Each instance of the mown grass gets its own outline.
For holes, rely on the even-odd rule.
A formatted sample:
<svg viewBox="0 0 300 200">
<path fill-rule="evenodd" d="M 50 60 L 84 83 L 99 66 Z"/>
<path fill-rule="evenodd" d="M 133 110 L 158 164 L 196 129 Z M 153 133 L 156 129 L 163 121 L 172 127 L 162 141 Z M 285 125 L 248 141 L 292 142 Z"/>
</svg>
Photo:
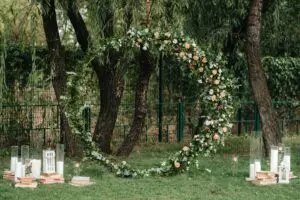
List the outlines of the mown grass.
<svg viewBox="0 0 300 200">
<path fill-rule="evenodd" d="M 296 179 L 287 185 L 257 186 L 245 181 L 245 177 L 248 176 L 248 165 L 249 158 L 245 153 L 249 147 L 247 138 L 240 138 L 232 137 L 227 141 L 228 145 L 219 151 L 221 152 L 209 158 L 199 157 L 200 165 L 200 170 L 192 168 L 190 172 L 172 177 L 152 177 L 129 179 L 117 178 L 95 162 L 87 161 L 82 164 L 82 171 L 81 175 L 90 176 L 96 184 L 82 188 L 76 188 L 68 184 L 56 185 L 39 185 L 37 189 L 33 190 L 27 189 L 13 188 L 11 182 L 0 179 L 0 200 L 30 199 L 37 200 L 41 199 L 46 200 L 69 200 L 128 199 L 176 199 L 235 200 L 233 199 L 242 200 L 260 200 L 290 199 L 295 200 L 300 199 L 300 179 Z M 148 145 L 133 153 L 128 162 L 137 167 L 141 168 L 153 166 L 161 161 L 174 151 L 180 147 L 179 145 Z M 292 169 L 296 175 L 300 175 L 300 137 L 286 138 L 286 143 L 290 144 L 293 148 Z M 75 161 L 71 159 L 67 159 L 65 178 L 68 182 L 73 174 L 73 166 Z M 1 171 L 9 166 L 9 158 L 5 157 L 1 159 L 0 168 Z M 232 153 L 239 155 L 236 170 L 233 171 Z M 266 161 L 263 167 L 267 168 Z"/>
</svg>

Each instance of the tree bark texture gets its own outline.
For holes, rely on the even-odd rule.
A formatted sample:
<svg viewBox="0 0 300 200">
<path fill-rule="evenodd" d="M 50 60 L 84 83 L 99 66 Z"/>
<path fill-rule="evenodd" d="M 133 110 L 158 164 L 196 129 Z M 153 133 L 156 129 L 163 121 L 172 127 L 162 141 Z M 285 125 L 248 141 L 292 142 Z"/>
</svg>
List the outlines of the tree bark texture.
<svg viewBox="0 0 300 200">
<path fill-rule="evenodd" d="M 98 117 L 94 133 L 94 139 L 98 144 L 100 148 L 104 153 L 111 154 L 112 152 L 111 146 L 111 142 L 116 121 L 117 120 L 118 112 L 122 97 L 124 89 L 124 81 L 123 77 L 118 80 L 116 73 L 116 69 L 113 69 L 114 65 L 112 62 L 113 58 L 112 57 L 110 65 L 106 67 L 102 67 L 96 71 L 97 76 L 99 81 L 100 95 L 100 108 Z"/>
<path fill-rule="evenodd" d="M 105 65 L 100 64 L 98 56 L 92 61 L 92 65 L 95 72 L 97 76 L 99 86 L 100 98 L 100 108 L 94 133 L 93 137 L 94 141 L 98 143 L 99 147 L 103 152 L 108 154 L 112 153 L 111 144 L 114 129 L 118 114 L 118 112 L 122 97 L 124 88 L 124 80 L 122 75 L 117 75 L 118 68 L 116 66 L 119 60 L 117 59 L 122 55 L 116 55 L 110 57 L 110 63 L 105 66 Z M 76 5 L 73 1 L 68 1 L 67 13 L 75 31 L 77 39 L 80 45 L 82 50 L 86 53 L 89 46 L 92 46 L 91 42 L 89 39 L 89 34 L 85 23 L 80 14 Z M 101 20 L 107 21 L 104 32 L 104 37 L 108 37 L 112 36 L 113 32 L 113 26 L 112 24 L 113 14 L 109 12 L 105 19 Z"/>
<path fill-rule="evenodd" d="M 247 60 L 248 66 L 249 80 L 251 85 L 255 103 L 258 107 L 262 123 L 262 135 L 264 144 L 265 154 L 269 156 L 271 145 L 277 145 L 281 140 L 277 123 L 277 116 L 276 112 L 273 107 L 271 97 L 268 89 L 266 76 L 261 66 L 260 51 L 260 34 L 261 24 L 262 0 L 252 0 L 251 2 L 250 9 L 247 26 L 246 51 Z"/>
<path fill-rule="evenodd" d="M 51 68 L 53 72 L 53 77 L 52 82 L 58 104 L 60 112 L 60 128 L 61 142 L 64 142 L 66 145 L 67 152 L 73 155 L 77 154 L 81 151 L 77 148 L 78 146 L 75 140 L 75 136 L 71 132 L 68 122 L 66 115 L 65 117 L 64 108 L 60 103 L 60 96 L 65 95 L 66 85 L 66 72 L 65 53 L 60 41 L 60 37 L 59 36 L 55 10 L 55 4 L 54 0 L 50 0 L 46 2 L 42 1 L 41 4 L 43 8 L 42 18 L 43 22 L 43 26 L 46 38 L 49 53 L 50 57 L 49 62 Z"/>
<path fill-rule="evenodd" d="M 143 129 L 147 112 L 147 95 L 148 87 L 151 75 L 154 70 L 154 67 L 149 52 L 141 50 L 140 61 L 140 69 L 139 76 L 136 88 L 135 99 L 135 109 L 133 122 L 132 122 L 129 133 L 126 135 L 125 139 L 120 147 L 117 152 L 117 156 L 122 156 L 127 157 L 132 151 L 134 147 L 138 141 L 143 131 L 142 129 Z"/>
</svg>

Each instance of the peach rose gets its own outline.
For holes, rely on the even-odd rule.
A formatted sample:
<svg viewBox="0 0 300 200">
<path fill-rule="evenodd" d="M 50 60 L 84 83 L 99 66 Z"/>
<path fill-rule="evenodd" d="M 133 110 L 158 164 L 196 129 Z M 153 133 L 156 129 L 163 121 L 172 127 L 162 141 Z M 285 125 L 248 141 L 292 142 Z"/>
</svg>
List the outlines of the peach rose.
<svg viewBox="0 0 300 200">
<path fill-rule="evenodd" d="M 215 141 L 219 140 L 220 137 L 219 136 L 216 132 L 213 137 L 213 138 Z"/>
</svg>

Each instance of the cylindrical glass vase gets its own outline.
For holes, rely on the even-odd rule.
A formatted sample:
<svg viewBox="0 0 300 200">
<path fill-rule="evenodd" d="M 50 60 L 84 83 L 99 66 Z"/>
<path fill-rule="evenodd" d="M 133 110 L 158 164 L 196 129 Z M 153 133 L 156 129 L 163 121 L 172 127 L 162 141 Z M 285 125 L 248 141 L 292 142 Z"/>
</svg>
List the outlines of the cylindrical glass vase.
<svg viewBox="0 0 300 200">
<path fill-rule="evenodd" d="M 31 173 L 32 177 L 34 177 L 36 179 L 40 179 L 41 171 L 41 165 L 42 149 L 38 148 L 33 148 L 35 149 L 31 149 Z"/>
<path fill-rule="evenodd" d="M 19 179 L 18 178 L 23 176 L 23 169 L 24 169 L 20 158 L 18 158 L 16 164 L 15 174 L 14 179 L 15 182 L 19 182 Z"/>
<path fill-rule="evenodd" d="M 15 172 L 16 170 L 16 165 L 18 161 L 18 146 L 11 146 L 11 157 L 10 170 L 11 172 Z"/>
<path fill-rule="evenodd" d="M 64 171 L 64 144 L 57 144 L 56 147 L 56 172 L 61 175 L 63 175 Z"/>
<path fill-rule="evenodd" d="M 286 169 L 290 171 L 291 169 L 291 151 L 290 147 L 285 147 L 284 150 L 284 156 L 283 161 L 286 168 Z"/>
<path fill-rule="evenodd" d="M 260 161 L 262 158 L 262 141 L 261 134 L 257 135 L 254 134 L 256 133 L 252 133 L 250 139 L 250 163 L 253 163 L 254 165 L 255 160 L 259 159 Z"/>
<path fill-rule="evenodd" d="M 278 152 L 279 154 L 278 150 L 278 146 L 271 146 L 270 157 L 270 170 L 271 172 L 278 173 Z"/>
<path fill-rule="evenodd" d="M 54 173 L 56 172 L 55 167 L 55 151 L 50 149 L 46 150 L 43 150 L 43 172 L 46 173 Z"/>
<path fill-rule="evenodd" d="M 29 155 L 29 146 L 27 145 L 22 145 L 21 148 L 21 154 L 22 170 L 22 176 L 25 176 L 26 174 L 26 169 L 28 166 L 30 162 Z"/>
<path fill-rule="evenodd" d="M 260 159 L 256 159 L 254 162 L 254 166 L 255 176 L 256 178 L 256 173 L 261 171 L 261 163 Z"/>
</svg>

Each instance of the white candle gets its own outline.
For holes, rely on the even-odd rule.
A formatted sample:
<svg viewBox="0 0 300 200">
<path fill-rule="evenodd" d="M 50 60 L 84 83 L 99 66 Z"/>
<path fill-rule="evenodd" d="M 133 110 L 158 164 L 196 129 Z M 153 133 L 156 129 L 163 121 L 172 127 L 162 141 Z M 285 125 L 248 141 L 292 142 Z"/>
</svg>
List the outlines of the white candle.
<svg viewBox="0 0 300 200">
<path fill-rule="evenodd" d="M 271 156 L 270 163 L 271 161 L 270 166 L 270 171 L 273 172 L 277 173 L 278 171 L 278 150 L 277 148 L 275 149 L 276 148 L 272 149 L 271 147 Z"/>
<path fill-rule="evenodd" d="M 284 159 L 283 159 L 286 169 L 290 171 L 290 155 L 284 155 Z"/>
<path fill-rule="evenodd" d="M 18 160 L 18 157 L 11 157 L 10 171 L 13 172 L 17 171 L 16 170 L 16 164 Z"/>
<path fill-rule="evenodd" d="M 62 161 L 57 161 L 56 164 L 57 173 L 63 175 L 64 171 L 64 162 Z"/>
<path fill-rule="evenodd" d="M 15 178 L 14 176 L 15 180 L 15 182 L 19 182 L 19 180 L 17 178 L 22 176 L 22 171 L 23 167 L 22 162 L 16 162 L 16 163 Z"/>
<path fill-rule="evenodd" d="M 261 164 L 259 160 L 255 160 L 254 167 L 255 175 L 256 177 L 256 173 L 261 171 Z"/>
<path fill-rule="evenodd" d="M 249 176 L 251 180 L 254 180 L 255 178 L 255 168 L 254 164 L 250 164 L 250 172 Z"/>
<path fill-rule="evenodd" d="M 32 175 L 35 179 L 39 179 L 40 178 L 41 170 L 41 160 L 37 159 L 33 159 L 32 162 Z"/>
<path fill-rule="evenodd" d="M 26 168 L 25 164 L 23 165 L 22 166 L 22 171 L 21 175 L 23 178 L 26 174 Z"/>
</svg>

